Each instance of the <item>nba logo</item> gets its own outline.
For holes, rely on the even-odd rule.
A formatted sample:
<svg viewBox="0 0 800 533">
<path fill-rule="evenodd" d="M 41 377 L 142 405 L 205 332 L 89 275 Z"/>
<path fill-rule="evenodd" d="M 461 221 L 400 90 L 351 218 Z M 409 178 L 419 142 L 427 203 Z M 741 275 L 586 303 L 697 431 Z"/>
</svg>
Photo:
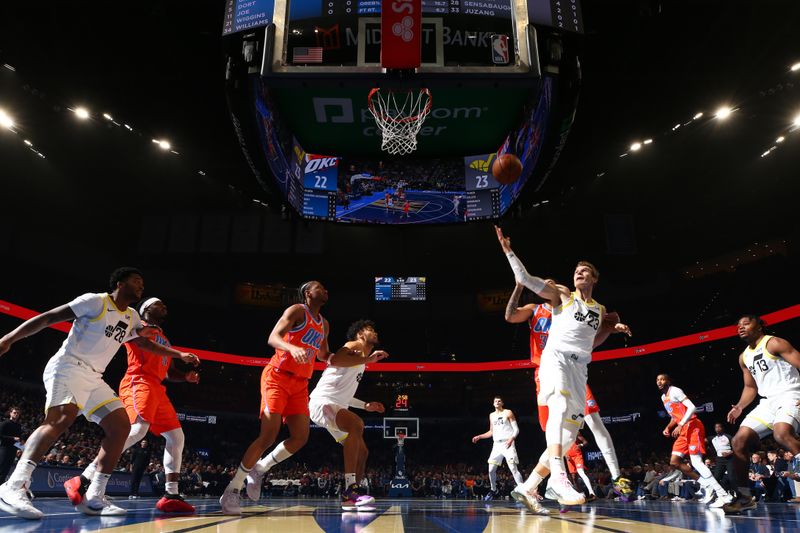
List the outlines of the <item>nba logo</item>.
<svg viewBox="0 0 800 533">
<path fill-rule="evenodd" d="M 504 65 L 509 63 L 508 36 L 503 34 L 495 34 L 491 36 L 492 42 L 492 59 L 494 64 L 499 65 Z"/>
</svg>

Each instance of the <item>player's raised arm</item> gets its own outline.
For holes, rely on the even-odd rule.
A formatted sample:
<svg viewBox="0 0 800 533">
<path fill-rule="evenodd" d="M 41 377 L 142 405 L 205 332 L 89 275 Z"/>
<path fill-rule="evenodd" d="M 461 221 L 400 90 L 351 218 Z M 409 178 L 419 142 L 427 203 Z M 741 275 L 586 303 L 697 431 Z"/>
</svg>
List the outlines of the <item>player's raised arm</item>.
<svg viewBox="0 0 800 533">
<path fill-rule="evenodd" d="M 284 340 L 285 335 L 298 323 L 304 320 L 305 316 L 305 311 L 303 305 L 299 304 L 294 304 L 285 310 L 283 314 L 274 327 L 268 338 L 268 343 L 272 348 L 283 350 L 291 354 L 297 362 L 302 364 L 307 362 L 308 355 L 306 349 L 291 344 Z"/>
<path fill-rule="evenodd" d="M 727 416 L 728 422 L 733 424 L 742 413 L 743 409 L 749 405 L 755 399 L 758 394 L 758 390 L 757 385 L 753 377 L 748 368 L 744 364 L 742 355 L 739 356 L 739 364 L 743 373 L 744 386 L 739 400 L 737 404 L 733 405 Z"/>
<path fill-rule="evenodd" d="M 25 321 L 12 331 L 0 338 L 0 356 L 6 353 L 15 342 L 24 338 L 31 336 L 52 325 L 65 321 L 74 320 L 77 316 L 68 303 L 52 309 Z"/>
<path fill-rule="evenodd" d="M 526 287 L 556 306 L 561 304 L 563 298 L 564 302 L 569 296 L 569 292 L 564 293 L 562 289 L 553 284 L 549 284 L 543 279 L 529 274 L 525 267 L 515 254 L 511 248 L 509 237 L 504 236 L 501 228 L 495 226 L 497 237 L 502 249 L 505 254 L 514 273 L 516 282 Z"/>
</svg>

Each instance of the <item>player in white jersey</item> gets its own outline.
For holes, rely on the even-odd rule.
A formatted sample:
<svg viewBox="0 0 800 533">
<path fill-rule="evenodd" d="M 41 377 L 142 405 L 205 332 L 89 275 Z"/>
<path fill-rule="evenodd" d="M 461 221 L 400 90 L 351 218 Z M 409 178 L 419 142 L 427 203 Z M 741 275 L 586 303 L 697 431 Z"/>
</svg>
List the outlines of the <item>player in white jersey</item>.
<svg viewBox="0 0 800 533">
<path fill-rule="evenodd" d="M 0 339 L 0 356 L 7 352 L 15 342 L 32 335 L 51 325 L 74 319 L 71 330 L 61 347 L 47 364 L 43 376 L 46 392 L 45 419 L 27 440 L 22 456 L 8 481 L 0 486 L 0 508 L 9 513 L 28 519 L 40 519 L 44 514 L 32 505 L 26 491 L 35 467 L 47 451 L 80 415 L 100 425 L 105 433 L 97 460 L 97 470 L 78 509 L 87 514 L 98 515 L 123 515 L 126 511 L 108 502 L 105 496 L 105 487 L 121 454 L 131 427 L 125 409 L 116 394 L 102 379 L 103 372 L 123 342 L 133 342 L 161 356 L 179 358 L 194 364 L 199 362 L 196 356 L 164 347 L 146 338 L 154 331 L 142 327 L 139 316 L 131 305 L 142 298 L 144 279 L 137 269 L 124 267 L 113 271 L 110 280 L 110 293 L 87 293 L 62 306 L 57 307 L 28 320 Z"/>
<path fill-rule="evenodd" d="M 747 342 L 747 346 L 738 359 L 743 374 L 744 386 L 740 399 L 729 412 L 727 418 L 733 424 L 743 411 L 758 395 L 762 397 L 756 408 L 746 415 L 732 442 L 733 453 L 732 462 L 732 481 L 739 495 L 735 501 L 723 507 L 726 513 L 736 513 L 755 508 L 756 504 L 752 497 L 748 481 L 748 456 L 759 447 L 759 440 L 771 434 L 779 445 L 795 455 L 800 454 L 800 440 L 797 433 L 800 423 L 800 354 L 787 340 L 764 334 L 765 323 L 757 315 L 743 315 L 738 322 L 738 336 Z"/>
<path fill-rule="evenodd" d="M 519 428 L 514 413 L 509 409 L 505 409 L 503 399 L 499 396 L 495 396 L 493 400 L 494 411 L 489 415 L 489 428 L 487 432 L 474 436 L 471 441 L 476 444 L 479 440 L 493 438 L 493 446 L 488 459 L 490 484 L 490 492 L 485 496 L 487 501 L 497 496 L 497 485 L 496 480 L 498 467 L 502 465 L 504 459 L 517 484 L 522 484 L 524 481 L 518 469 L 519 460 L 515 445 L 515 440 L 519 433 Z"/>
<path fill-rule="evenodd" d="M 599 271 L 590 263 L 582 261 L 577 264 L 573 276 L 575 291 L 571 292 L 565 286 L 548 284 L 544 279 L 529 274 L 510 246 L 510 238 L 505 237 L 501 229 L 496 227 L 497 238 L 514 272 L 515 280 L 545 299 L 554 309 L 547 343 L 541 357 L 539 377 L 541 386 L 538 401 L 547 405 L 549 414 L 545 432 L 547 447 L 539 462 L 549 462 L 551 475 L 545 495 L 563 505 L 577 505 L 585 502 L 585 497 L 574 489 L 564 468 L 563 453 L 571 446 L 583 424 L 588 364 L 596 336 L 605 317 L 605 308 L 592 298 L 593 289 L 599 278 Z M 512 496 L 533 511 L 537 512 L 532 491 L 542 480 L 535 470 L 527 481 L 512 491 Z M 623 324 L 615 324 L 615 330 L 630 335 L 630 330 Z"/>
<path fill-rule="evenodd" d="M 364 424 L 361 418 L 347 408 L 353 407 L 372 412 L 384 413 L 385 408 L 380 402 L 365 402 L 354 397 L 367 365 L 385 359 L 389 355 L 384 351 L 374 349 L 380 342 L 372 320 L 359 320 L 348 328 L 347 337 L 348 341 L 343 348 L 327 356 L 327 367 L 310 396 L 309 407 L 311 421 L 327 429 L 334 439 L 343 446 L 345 481 L 345 489 L 342 493 L 342 510 L 363 509 L 375 502 L 374 497 L 362 494 L 357 482 L 365 479 L 365 469 L 368 453 L 363 437 Z M 247 477 L 247 495 L 252 500 L 259 499 L 264 475 L 279 462 L 271 453 L 259 461 Z"/>
</svg>

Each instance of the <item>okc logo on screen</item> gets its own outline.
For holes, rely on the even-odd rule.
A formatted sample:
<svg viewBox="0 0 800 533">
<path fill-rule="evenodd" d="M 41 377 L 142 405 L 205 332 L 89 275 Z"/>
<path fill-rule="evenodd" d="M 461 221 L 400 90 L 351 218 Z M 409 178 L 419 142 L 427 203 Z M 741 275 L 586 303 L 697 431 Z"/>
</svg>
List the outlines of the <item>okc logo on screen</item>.
<svg viewBox="0 0 800 533">
<path fill-rule="evenodd" d="M 338 157 L 332 157 L 318 156 L 309 154 L 305 169 L 305 174 L 311 173 L 329 168 L 335 168 L 338 164 Z"/>
</svg>

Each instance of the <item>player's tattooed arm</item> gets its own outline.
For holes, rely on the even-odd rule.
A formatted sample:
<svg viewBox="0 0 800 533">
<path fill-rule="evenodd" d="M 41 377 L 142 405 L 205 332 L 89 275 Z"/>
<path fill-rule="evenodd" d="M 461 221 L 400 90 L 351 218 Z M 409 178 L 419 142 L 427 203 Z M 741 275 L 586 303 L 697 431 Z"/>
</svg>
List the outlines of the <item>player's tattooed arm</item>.
<svg viewBox="0 0 800 533">
<path fill-rule="evenodd" d="M 518 308 L 519 300 L 524 289 L 524 285 L 517 283 L 509 299 L 505 312 L 505 321 L 511 323 L 521 323 L 531 318 L 535 311 L 536 305 L 534 304 L 529 304 Z"/>
</svg>

